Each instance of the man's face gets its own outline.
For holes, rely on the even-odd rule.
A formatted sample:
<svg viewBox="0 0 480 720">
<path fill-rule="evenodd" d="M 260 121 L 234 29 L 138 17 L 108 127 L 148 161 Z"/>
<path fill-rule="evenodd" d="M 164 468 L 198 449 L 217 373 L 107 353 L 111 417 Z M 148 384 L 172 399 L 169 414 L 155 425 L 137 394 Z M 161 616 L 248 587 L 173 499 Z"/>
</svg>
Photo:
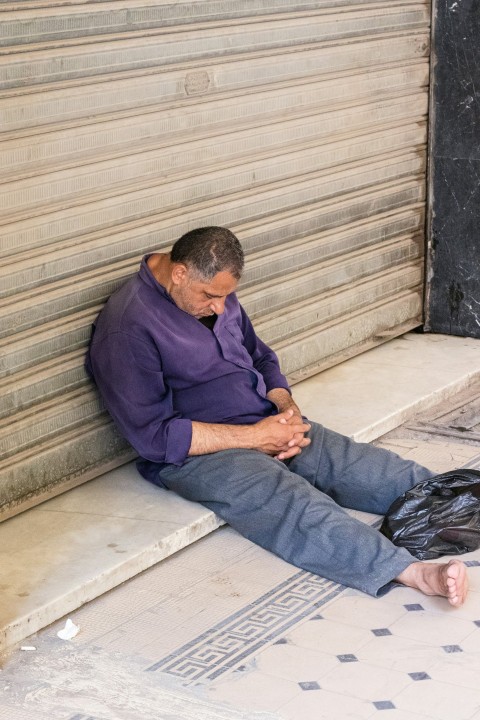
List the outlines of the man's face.
<svg viewBox="0 0 480 720">
<path fill-rule="evenodd" d="M 189 270 L 185 269 L 184 273 L 176 277 L 171 293 L 172 298 L 178 307 L 198 319 L 216 314 L 220 315 L 224 312 L 225 300 L 228 295 L 236 290 L 238 283 L 231 273 L 226 271 L 219 272 L 209 281 L 199 280 L 192 276 Z"/>
</svg>

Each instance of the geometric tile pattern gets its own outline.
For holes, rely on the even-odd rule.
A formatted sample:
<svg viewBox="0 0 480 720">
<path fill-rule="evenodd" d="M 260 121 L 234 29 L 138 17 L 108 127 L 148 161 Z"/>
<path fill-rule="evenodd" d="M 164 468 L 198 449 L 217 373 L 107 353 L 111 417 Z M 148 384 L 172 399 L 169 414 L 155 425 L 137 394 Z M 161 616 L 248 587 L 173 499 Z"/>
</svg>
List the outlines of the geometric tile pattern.
<svg viewBox="0 0 480 720">
<path fill-rule="evenodd" d="M 425 672 L 413 672 L 408 675 L 415 681 L 419 681 L 429 679 L 431 679 L 429 675 Z"/>
<path fill-rule="evenodd" d="M 338 655 L 337 657 L 338 659 L 341 663 L 358 662 L 358 660 L 356 656 L 352 654 L 345 654 L 343 655 Z"/>
<path fill-rule="evenodd" d="M 300 685 L 301 689 L 305 691 L 310 690 L 316 690 L 320 689 L 320 685 L 315 681 L 309 681 L 307 682 L 299 682 L 299 687 Z"/>
<path fill-rule="evenodd" d="M 225 619 L 204 633 L 148 667 L 146 671 L 159 671 L 181 678 L 188 683 L 201 680 L 213 680 L 236 666 L 268 644 L 272 643 L 289 629 L 303 619 L 313 614 L 318 614 L 318 609 L 345 590 L 343 586 L 302 570 L 298 572 L 253 602 Z"/>
</svg>

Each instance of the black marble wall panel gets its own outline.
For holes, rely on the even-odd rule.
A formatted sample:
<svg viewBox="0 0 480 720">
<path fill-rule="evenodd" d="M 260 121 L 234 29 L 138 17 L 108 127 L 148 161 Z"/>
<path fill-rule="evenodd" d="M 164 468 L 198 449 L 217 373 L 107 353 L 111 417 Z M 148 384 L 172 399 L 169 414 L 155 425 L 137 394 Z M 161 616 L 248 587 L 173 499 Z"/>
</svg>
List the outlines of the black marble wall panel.
<svg viewBox="0 0 480 720">
<path fill-rule="evenodd" d="M 480 337 L 480 0 L 433 0 L 433 17 L 432 96 L 431 111 L 429 241 L 427 260 L 426 316 L 425 330 L 465 336 Z"/>
</svg>

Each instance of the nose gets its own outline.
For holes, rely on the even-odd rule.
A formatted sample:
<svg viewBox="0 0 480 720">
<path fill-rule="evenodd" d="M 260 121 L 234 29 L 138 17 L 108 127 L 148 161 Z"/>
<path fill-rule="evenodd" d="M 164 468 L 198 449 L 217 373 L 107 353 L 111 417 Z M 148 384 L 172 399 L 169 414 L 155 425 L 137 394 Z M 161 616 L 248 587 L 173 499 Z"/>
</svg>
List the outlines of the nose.
<svg viewBox="0 0 480 720">
<path fill-rule="evenodd" d="M 223 314 L 225 307 L 225 298 L 218 298 L 214 299 L 213 299 L 210 305 L 210 309 L 216 314 L 219 315 Z"/>
</svg>

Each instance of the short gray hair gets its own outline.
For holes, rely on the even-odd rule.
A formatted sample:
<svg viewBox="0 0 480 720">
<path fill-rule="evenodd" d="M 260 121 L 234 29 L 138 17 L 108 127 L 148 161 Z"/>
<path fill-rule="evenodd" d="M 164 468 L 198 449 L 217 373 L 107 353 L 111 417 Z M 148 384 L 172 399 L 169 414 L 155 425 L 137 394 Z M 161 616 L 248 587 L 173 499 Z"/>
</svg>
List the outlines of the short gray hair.
<svg viewBox="0 0 480 720">
<path fill-rule="evenodd" d="M 213 226 L 194 229 L 186 233 L 175 242 L 171 251 L 171 261 L 184 264 L 195 274 L 205 281 L 211 280 L 218 272 L 227 271 L 236 279 L 240 279 L 244 265 L 244 254 L 240 243 L 236 236 L 227 228 Z"/>
</svg>

